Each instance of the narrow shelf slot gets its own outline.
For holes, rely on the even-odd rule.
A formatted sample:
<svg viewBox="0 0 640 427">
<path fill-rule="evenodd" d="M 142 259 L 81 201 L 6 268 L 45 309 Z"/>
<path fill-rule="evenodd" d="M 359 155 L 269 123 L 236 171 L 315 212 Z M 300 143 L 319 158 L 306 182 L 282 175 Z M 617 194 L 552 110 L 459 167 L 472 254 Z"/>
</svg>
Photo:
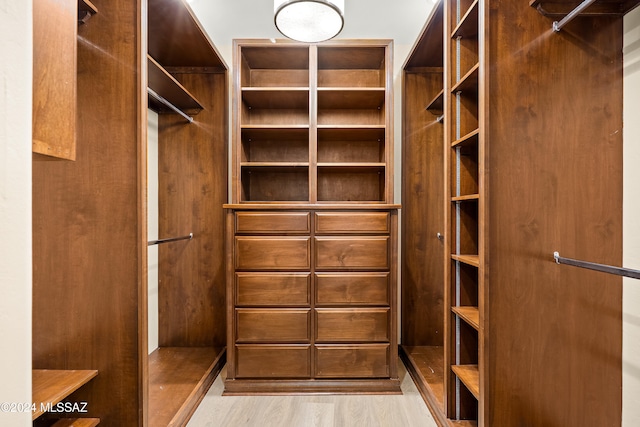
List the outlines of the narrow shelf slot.
<svg viewBox="0 0 640 427">
<path fill-rule="evenodd" d="M 98 370 L 48 370 L 34 369 L 32 372 L 32 392 L 33 402 L 36 406 L 36 410 L 33 413 L 32 418 L 34 420 L 43 414 L 42 408 L 48 404 L 55 405 L 67 397 L 92 379 L 98 374 Z"/>
<path fill-rule="evenodd" d="M 477 307 L 463 306 L 458 307 L 451 307 L 451 311 L 466 322 L 475 329 L 479 330 L 480 321 L 479 320 L 479 310 Z"/>
<path fill-rule="evenodd" d="M 350 87 L 348 88 L 318 88 L 318 107 L 326 109 L 368 109 L 383 108 L 385 100 L 385 88 L 368 88 Z"/>
<path fill-rule="evenodd" d="M 459 139 L 452 142 L 452 147 L 454 148 L 458 146 L 467 146 L 478 143 L 479 131 L 478 127 L 476 129 L 470 132 Z"/>
<path fill-rule="evenodd" d="M 462 263 L 472 266 L 477 267 L 479 267 L 479 256 L 477 255 L 458 255 L 452 254 L 451 256 L 452 260 L 461 262 Z"/>
<path fill-rule="evenodd" d="M 466 195 L 454 197 L 451 198 L 452 202 L 474 201 L 480 200 L 479 199 L 479 194 L 469 194 L 471 195 Z"/>
<path fill-rule="evenodd" d="M 61 418 L 51 426 L 54 427 L 94 427 L 100 424 L 100 418 Z"/>
<path fill-rule="evenodd" d="M 473 395 L 478 400 L 480 395 L 479 384 L 479 371 L 477 365 L 454 365 L 450 367 L 454 373 Z"/>
<path fill-rule="evenodd" d="M 451 35 L 451 38 L 464 37 L 462 38 L 475 37 L 478 35 L 478 0 L 475 0 L 471 5 L 454 30 Z"/>
<path fill-rule="evenodd" d="M 427 105 L 426 110 L 430 112 L 435 115 L 442 115 L 444 108 L 444 89 L 438 93 L 431 102 Z"/>
<path fill-rule="evenodd" d="M 190 114 L 196 114 L 204 108 L 201 103 L 154 59 L 149 55 L 147 55 L 148 71 L 148 86 L 159 95 L 184 112 Z M 149 101 L 154 110 L 160 112 L 166 112 L 171 111 L 167 107 L 151 98 Z"/>
<path fill-rule="evenodd" d="M 304 87 L 276 87 L 262 88 L 246 87 L 242 89 L 242 98 L 244 103 L 250 108 L 288 109 L 297 109 L 308 108 L 309 100 L 309 89 Z"/>
<path fill-rule="evenodd" d="M 451 91 L 452 93 L 461 92 L 468 92 L 477 93 L 478 89 L 478 77 L 479 63 L 476 63 L 453 87 Z"/>
</svg>

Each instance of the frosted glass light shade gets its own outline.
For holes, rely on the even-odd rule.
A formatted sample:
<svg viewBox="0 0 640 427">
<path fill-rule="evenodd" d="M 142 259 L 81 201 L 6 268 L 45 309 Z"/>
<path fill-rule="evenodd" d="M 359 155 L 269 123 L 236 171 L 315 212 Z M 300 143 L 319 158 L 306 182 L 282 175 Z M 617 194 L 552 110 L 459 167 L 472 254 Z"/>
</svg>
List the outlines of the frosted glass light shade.
<svg viewBox="0 0 640 427">
<path fill-rule="evenodd" d="M 341 32 L 344 24 L 344 0 L 274 0 L 274 19 L 276 27 L 284 36 L 297 41 L 314 43 L 331 39 Z"/>
</svg>

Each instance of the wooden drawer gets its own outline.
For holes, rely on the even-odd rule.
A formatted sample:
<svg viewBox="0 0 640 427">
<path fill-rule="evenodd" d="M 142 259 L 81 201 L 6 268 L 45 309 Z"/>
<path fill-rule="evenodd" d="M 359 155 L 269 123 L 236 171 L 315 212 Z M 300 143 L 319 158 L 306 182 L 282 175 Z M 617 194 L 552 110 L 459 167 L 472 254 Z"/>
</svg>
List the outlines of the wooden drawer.
<svg viewBox="0 0 640 427">
<path fill-rule="evenodd" d="M 310 341 L 310 310 L 306 309 L 236 309 L 236 342 L 256 343 L 279 342 L 298 342 L 302 343 Z"/>
<path fill-rule="evenodd" d="M 380 273 L 320 273 L 316 274 L 316 305 L 389 305 L 389 273 L 382 272 Z"/>
<path fill-rule="evenodd" d="M 237 269 L 256 270 L 284 270 L 288 269 L 307 270 L 310 268 L 310 237 L 269 237 L 239 236 L 235 238 L 235 261 Z"/>
<path fill-rule="evenodd" d="M 316 310 L 316 342 L 389 342 L 389 308 L 332 309 L 320 308 Z"/>
<path fill-rule="evenodd" d="M 319 345 L 315 347 L 316 369 L 316 377 L 323 378 L 363 378 L 376 377 L 380 378 L 389 377 L 390 373 L 389 366 L 389 345 L 383 344 L 381 345 L 353 345 L 345 346 Z"/>
<path fill-rule="evenodd" d="M 236 233 L 253 233 L 257 234 L 270 233 L 270 234 L 287 232 L 298 233 L 310 233 L 310 212 L 236 212 Z"/>
<path fill-rule="evenodd" d="M 355 233 L 359 234 L 366 233 L 389 233 L 389 212 L 317 212 L 315 215 L 315 230 L 317 234 L 328 233 Z"/>
<path fill-rule="evenodd" d="M 310 303 L 310 273 L 236 273 L 236 288 L 235 293 L 236 301 L 236 305 L 243 306 L 308 306 Z"/>
<path fill-rule="evenodd" d="M 256 345 L 238 345 L 236 348 L 236 378 L 308 378 L 311 376 L 310 359 L 310 345 L 292 346 Z"/>
<path fill-rule="evenodd" d="M 338 269 L 354 269 L 383 270 L 389 268 L 389 238 L 386 236 L 355 236 L 351 237 L 315 237 L 316 268 L 329 270 Z"/>
</svg>

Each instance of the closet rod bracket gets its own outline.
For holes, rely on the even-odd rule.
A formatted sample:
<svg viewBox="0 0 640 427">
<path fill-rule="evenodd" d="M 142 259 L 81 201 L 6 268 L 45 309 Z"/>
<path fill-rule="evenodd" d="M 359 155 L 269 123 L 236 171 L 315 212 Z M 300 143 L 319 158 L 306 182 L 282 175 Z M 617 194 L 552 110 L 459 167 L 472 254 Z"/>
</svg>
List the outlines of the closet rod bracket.
<svg viewBox="0 0 640 427">
<path fill-rule="evenodd" d="M 554 32 L 559 32 L 565 25 L 571 21 L 581 13 L 585 9 L 595 2 L 595 0 L 585 0 L 573 10 L 565 16 L 562 20 L 553 22 L 552 27 Z"/>
</svg>

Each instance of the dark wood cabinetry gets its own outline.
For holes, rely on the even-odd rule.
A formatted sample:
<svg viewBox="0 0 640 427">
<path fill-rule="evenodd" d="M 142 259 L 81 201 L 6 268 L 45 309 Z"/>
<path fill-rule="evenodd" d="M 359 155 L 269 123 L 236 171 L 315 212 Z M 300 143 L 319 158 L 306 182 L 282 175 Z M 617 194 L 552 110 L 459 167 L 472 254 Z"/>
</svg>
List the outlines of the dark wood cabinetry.
<svg viewBox="0 0 640 427">
<path fill-rule="evenodd" d="M 403 144 L 402 335 L 401 354 L 439 424 L 495 426 L 518 425 L 620 425 L 621 385 L 621 279 L 586 271 L 566 269 L 554 263 L 552 253 L 562 247 L 579 257 L 619 266 L 621 259 L 621 136 L 619 132 L 622 116 L 621 66 L 622 14 L 637 3 L 602 2 L 555 34 L 548 16 L 559 18 L 579 2 L 530 2 L 536 9 L 504 1 L 444 0 L 437 5 L 404 66 Z M 594 395 L 599 404 L 585 404 Z M 607 232 L 596 232 L 605 222 Z M 588 346 L 576 337 L 586 337 Z"/>
</svg>

